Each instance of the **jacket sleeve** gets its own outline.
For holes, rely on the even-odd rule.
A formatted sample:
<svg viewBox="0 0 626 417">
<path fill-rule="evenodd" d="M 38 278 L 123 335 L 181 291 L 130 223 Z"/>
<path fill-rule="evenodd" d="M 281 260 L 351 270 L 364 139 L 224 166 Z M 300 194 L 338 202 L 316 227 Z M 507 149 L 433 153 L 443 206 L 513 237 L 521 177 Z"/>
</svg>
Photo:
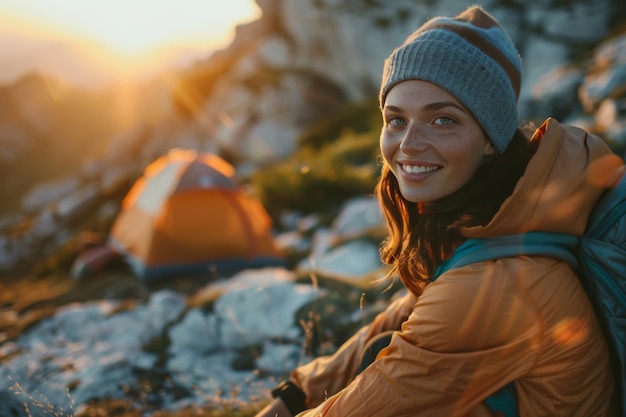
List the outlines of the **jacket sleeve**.
<svg viewBox="0 0 626 417">
<path fill-rule="evenodd" d="M 413 309 L 416 299 L 414 295 L 407 293 L 406 295 L 395 300 L 382 312 L 378 315 L 372 323 L 362 328 L 342 345 L 333 355 L 318 358 L 292 371 L 290 378 L 306 395 L 306 404 L 309 408 L 317 406 L 329 396 L 335 394 L 345 387 L 354 377 L 360 365 L 362 357 L 370 342 L 378 335 L 387 331 L 399 330 L 402 324 L 410 314 Z"/>
<path fill-rule="evenodd" d="M 535 306 L 519 284 L 520 280 L 498 262 L 486 264 L 476 264 L 448 272 L 426 288 L 400 332 L 395 334 L 389 346 L 380 353 L 375 362 L 342 390 L 328 399 L 315 409 L 304 411 L 297 417 L 371 416 L 461 416 L 474 415 L 484 399 L 499 388 L 529 371 L 540 349 L 542 329 Z"/>
</svg>

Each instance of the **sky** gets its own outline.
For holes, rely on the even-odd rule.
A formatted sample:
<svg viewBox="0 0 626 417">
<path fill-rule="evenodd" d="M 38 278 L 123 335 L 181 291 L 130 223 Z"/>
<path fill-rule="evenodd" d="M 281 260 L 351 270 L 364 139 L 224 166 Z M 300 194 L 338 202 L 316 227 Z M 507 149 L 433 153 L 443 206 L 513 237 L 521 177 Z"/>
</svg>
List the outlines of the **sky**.
<svg viewBox="0 0 626 417">
<path fill-rule="evenodd" d="M 32 45 L 53 42 L 94 54 L 107 55 L 107 60 L 111 61 L 111 56 L 115 56 L 121 61 L 148 62 L 158 54 L 171 53 L 174 48 L 192 50 L 210 50 L 226 46 L 232 40 L 235 25 L 259 19 L 261 12 L 254 0 L 37 0 L 0 0 L 0 60 L 5 72 L 12 69 L 11 65 L 25 67 L 31 60 L 35 66 L 38 53 L 28 51 L 40 51 Z M 41 52 L 40 60 L 49 59 Z"/>
</svg>

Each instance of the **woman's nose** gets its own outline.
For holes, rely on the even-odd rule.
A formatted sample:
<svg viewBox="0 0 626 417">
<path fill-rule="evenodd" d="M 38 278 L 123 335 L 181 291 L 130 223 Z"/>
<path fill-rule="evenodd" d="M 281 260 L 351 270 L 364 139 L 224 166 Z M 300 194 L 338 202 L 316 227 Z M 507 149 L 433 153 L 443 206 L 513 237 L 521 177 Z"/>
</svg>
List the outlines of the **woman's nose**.
<svg viewBox="0 0 626 417">
<path fill-rule="evenodd" d="M 425 134 L 422 130 L 415 126 L 411 126 L 411 127 L 407 129 L 403 138 L 400 144 L 400 149 L 403 153 L 408 154 L 425 150 L 428 146 L 428 141 Z"/>
</svg>

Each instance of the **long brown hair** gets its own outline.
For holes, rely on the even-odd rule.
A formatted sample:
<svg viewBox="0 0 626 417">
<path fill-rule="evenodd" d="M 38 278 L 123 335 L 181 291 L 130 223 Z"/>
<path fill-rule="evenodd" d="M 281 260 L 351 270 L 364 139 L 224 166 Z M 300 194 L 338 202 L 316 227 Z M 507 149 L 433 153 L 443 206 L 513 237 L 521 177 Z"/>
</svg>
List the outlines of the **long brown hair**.
<svg viewBox="0 0 626 417">
<path fill-rule="evenodd" d="M 410 291 L 419 296 L 439 264 L 450 256 L 456 246 L 462 242 L 463 238 L 457 230 L 462 226 L 475 226 L 487 224 L 498 210 L 502 203 L 512 192 L 536 148 L 536 143 L 529 141 L 529 128 L 518 128 L 505 153 L 486 156 L 469 182 L 456 192 L 439 200 L 426 204 L 408 202 L 401 194 L 397 181 L 387 164 L 383 162 L 381 176 L 376 187 L 376 193 L 387 224 L 388 236 L 381 246 L 380 250 L 381 260 L 393 267 L 389 275 L 397 273 L 404 284 Z"/>
</svg>

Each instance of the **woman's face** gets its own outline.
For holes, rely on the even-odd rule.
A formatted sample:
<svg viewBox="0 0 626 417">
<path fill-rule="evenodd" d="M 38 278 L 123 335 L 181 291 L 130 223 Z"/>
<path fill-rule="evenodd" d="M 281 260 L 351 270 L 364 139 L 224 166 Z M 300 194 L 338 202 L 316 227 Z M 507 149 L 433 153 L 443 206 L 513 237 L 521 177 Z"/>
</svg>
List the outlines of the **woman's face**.
<svg viewBox="0 0 626 417">
<path fill-rule="evenodd" d="M 380 144 L 382 155 L 398 182 L 401 194 L 410 202 L 430 202 L 446 196 L 458 190 L 467 183 L 477 169 L 484 155 L 494 153 L 495 150 L 479 125 L 470 112 L 455 98 L 437 85 L 422 80 L 410 80 L 399 83 L 389 91 L 383 110 L 384 125 L 381 133 Z"/>
</svg>

